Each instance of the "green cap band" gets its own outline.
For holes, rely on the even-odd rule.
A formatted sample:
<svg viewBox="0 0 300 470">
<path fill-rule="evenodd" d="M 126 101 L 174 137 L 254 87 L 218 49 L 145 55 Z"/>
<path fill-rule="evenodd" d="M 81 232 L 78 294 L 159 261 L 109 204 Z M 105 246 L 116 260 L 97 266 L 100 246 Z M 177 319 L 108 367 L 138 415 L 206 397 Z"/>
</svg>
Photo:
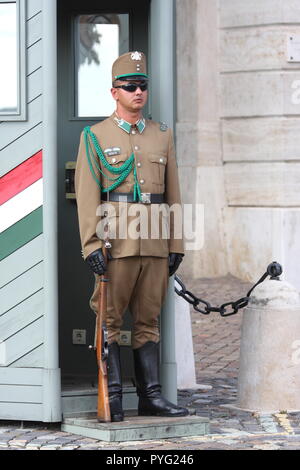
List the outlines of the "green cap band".
<svg viewBox="0 0 300 470">
<path fill-rule="evenodd" d="M 147 78 L 149 77 L 145 74 L 141 73 L 130 73 L 132 74 L 127 74 L 116 76 L 115 75 L 115 80 L 122 78 L 124 78 L 132 76 L 141 76 Z"/>
</svg>

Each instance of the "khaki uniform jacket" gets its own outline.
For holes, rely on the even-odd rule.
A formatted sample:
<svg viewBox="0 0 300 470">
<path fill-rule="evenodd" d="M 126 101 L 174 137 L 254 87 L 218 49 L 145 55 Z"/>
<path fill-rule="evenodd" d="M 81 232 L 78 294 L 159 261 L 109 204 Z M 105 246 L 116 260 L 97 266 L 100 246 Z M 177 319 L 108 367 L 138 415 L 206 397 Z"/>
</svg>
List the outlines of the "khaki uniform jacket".
<svg viewBox="0 0 300 470">
<path fill-rule="evenodd" d="M 138 180 L 140 184 L 141 191 L 146 193 L 165 194 L 165 203 L 171 206 L 176 203 L 181 208 L 181 201 L 177 167 L 171 130 L 151 120 L 145 120 L 145 126 L 141 133 L 136 127 L 127 132 L 120 127 L 115 114 L 91 127 L 91 131 L 96 135 L 99 144 L 103 152 L 108 149 L 118 149 L 119 155 L 109 156 L 109 152 L 104 155 L 111 166 L 121 166 L 134 152 Z M 111 253 L 114 259 L 132 256 L 141 256 L 168 257 L 169 253 L 184 253 L 182 222 L 174 223 L 174 218 L 165 216 L 161 211 L 159 217 L 162 224 L 155 239 L 151 238 L 151 207 L 160 205 L 156 204 L 147 205 L 134 203 L 115 202 L 110 204 L 115 208 L 115 213 L 109 215 L 110 226 L 114 226 L 112 231 L 116 233 L 116 239 L 110 239 L 112 246 Z M 103 242 L 97 234 L 97 227 L 101 219 L 99 208 L 101 204 L 100 189 L 89 168 L 84 140 L 82 132 L 78 154 L 75 177 L 75 185 L 83 259 L 94 251 L 102 247 Z M 149 224 L 148 238 L 118 236 L 121 215 L 126 211 L 126 220 L 128 225 L 140 223 L 139 215 L 135 211 L 140 207 L 142 211 L 147 207 Z M 134 176 L 132 171 L 126 179 L 115 191 L 121 193 L 133 193 L 134 187 Z M 102 186 L 106 188 L 113 183 L 102 176 L 98 170 L 94 168 L 97 175 L 101 180 Z M 103 172 L 110 177 L 117 176 L 111 174 L 101 163 L 100 167 Z M 169 223 L 169 234 L 166 239 L 165 230 Z M 134 216 L 131 211 L 135 212 Z"/>
</svg>

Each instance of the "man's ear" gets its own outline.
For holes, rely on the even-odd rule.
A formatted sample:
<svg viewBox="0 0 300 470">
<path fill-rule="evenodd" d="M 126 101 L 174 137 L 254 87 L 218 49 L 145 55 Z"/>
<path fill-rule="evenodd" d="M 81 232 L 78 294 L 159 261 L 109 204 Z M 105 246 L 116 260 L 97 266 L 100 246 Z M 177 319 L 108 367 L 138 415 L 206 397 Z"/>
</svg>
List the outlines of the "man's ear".
<svg viewBox="0 0 300 470">
<path fill-rule="evenodd" d="M 118 89 L 114 88 L 111 88 L 111 94 L 114 100 L 117 101 L 118 101 Z"/>
</svg>

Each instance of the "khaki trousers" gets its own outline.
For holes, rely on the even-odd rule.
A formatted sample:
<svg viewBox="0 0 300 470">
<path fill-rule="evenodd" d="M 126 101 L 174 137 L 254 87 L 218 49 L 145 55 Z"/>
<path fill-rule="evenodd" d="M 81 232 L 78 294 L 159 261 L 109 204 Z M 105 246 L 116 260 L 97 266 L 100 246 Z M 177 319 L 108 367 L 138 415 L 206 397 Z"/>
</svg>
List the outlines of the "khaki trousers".
<svg viewBox="0 0 300 470">
<path fill-rule="evenodd" d="M 114 259 L 108 262 L 108 269 L 105 276 L 109 279 L 107 286 L 107 318 L 108 340 L 109 344 L 119 340 L 121 327 L 123 323 L 123 317 L 128 307 L 133 319 L 132 342 L 133 349 L 139 348 L 149 341 L 158 342 L 160 338 L 158 320 L 167 291 L 169 275 L 168 262 L 168 258 L 162 258 L 146 256 L 147 257 L 127 257 Z M 94 292 L 90 301 L 90 305 L 93 311 L 97 314 L 99 295 L 99 276 L 96 275 Z"/>
</svg>

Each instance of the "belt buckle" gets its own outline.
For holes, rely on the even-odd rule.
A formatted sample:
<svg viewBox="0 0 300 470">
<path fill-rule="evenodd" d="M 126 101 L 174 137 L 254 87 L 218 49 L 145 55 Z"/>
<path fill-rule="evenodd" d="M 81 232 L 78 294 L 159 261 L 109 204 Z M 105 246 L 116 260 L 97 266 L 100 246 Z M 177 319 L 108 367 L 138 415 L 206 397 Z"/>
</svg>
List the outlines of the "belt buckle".
<svg viewBox="0 0 300 470">
<path fill-rule="evenodd" d="M 141 203 L 146 204 L 151 204 L 151 193 L 141 193 Z"/>
</svg>

